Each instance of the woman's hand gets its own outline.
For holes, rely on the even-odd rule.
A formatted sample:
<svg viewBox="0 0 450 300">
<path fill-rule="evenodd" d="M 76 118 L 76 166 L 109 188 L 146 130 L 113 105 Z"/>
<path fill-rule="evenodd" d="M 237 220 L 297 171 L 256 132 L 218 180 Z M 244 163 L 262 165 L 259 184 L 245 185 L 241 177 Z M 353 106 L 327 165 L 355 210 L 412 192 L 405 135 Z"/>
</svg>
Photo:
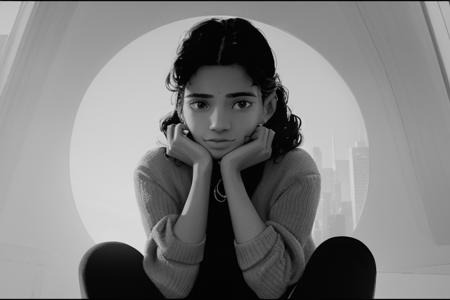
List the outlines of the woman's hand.
<svg viewBox="0 0 450 300">
<path fill-rule="evenodd" d="M 258 124 L 254 132 L 250 137 L 250 142 L 246 143 L 230 152 L 223 157 L 221 161 L 221 168 L 225 167 L 240 171 L 257 164 L 270 158 L 272 153 L 272 142 L 275 135 L 274 131 L 259 124 Z"/>
<path fill-rule="evenodd" d="M 206 163 L 204 164 L 212 163 L 212 158 L 206 148 L 192 140 L 182 132 L 188 128 L 183 124 L 179 123 L 177 124 L 172 124 L 167 127 L 167 138 L 168 144 L 166 148 L 166 154 L 179 160 L 185 163 L 190 166 L 192 166 L 197 163 Z"/>
</svg>

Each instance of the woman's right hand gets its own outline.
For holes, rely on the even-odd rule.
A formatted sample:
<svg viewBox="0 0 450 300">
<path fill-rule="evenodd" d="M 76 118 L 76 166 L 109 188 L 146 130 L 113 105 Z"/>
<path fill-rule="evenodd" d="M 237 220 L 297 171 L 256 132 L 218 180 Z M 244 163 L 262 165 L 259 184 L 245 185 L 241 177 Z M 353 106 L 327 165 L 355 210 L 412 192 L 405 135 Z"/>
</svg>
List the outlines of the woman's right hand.
<svg viewBox="0 0 450 300">
<path fill-rule="evenodd" d="M 168 144 L 166 150 L 166 154 L 179 160 L 185 163 L 190 166 L 192 166 L 195 164 L 205 164 L 212 163 L 212 158 L 209 152 L 203 146 L 196 142 L 192 140 L 184 134 L 183 135 L 183 130 L 187 129 L 185 125 L 181 123 L 168 125 L 166 133 L 167 137 Z"/>
</svg>

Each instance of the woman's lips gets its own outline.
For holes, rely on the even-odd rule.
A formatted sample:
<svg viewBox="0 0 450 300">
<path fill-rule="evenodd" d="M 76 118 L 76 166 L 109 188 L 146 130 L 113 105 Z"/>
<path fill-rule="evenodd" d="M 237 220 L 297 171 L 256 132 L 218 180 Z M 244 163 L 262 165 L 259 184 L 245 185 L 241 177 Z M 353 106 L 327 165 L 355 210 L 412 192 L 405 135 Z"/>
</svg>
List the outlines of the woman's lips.
<svg viewBox="0 0 450 300">
<path fill-rule="evenodd" d="M 213 148 L 218 148 L 218 149 L 227 147 L 232 141 L 228 140 L 216 141 L 211 140 L 207 140 L 207 143 Z"/>
</svg>

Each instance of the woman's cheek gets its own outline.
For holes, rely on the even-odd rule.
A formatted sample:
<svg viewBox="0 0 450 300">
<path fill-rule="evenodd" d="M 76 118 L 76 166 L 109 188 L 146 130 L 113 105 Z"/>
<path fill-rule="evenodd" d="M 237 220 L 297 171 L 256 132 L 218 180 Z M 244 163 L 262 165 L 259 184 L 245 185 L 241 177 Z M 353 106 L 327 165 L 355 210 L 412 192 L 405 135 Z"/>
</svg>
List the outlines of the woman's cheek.
<svg viewBox="0 0 450 300">
<path fill-rule="evenodd" d="M 250 141 L 255 138 L 253 138 L 256 132 L 256 129 L 253 129 L 253 131 L 249 133 L 249 134 L 244 137 L 244 144 L 250 142 Z"/>
</svg>

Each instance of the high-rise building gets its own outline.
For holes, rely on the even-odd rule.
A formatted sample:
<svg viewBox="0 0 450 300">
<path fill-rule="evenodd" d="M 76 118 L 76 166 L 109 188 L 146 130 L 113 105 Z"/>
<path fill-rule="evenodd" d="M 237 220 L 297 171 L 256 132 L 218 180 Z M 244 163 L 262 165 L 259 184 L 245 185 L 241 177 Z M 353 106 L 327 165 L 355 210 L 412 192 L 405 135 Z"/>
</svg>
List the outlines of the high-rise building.
<svg viewBox="0 0 450 300">
<path fill-rule="evenodd" d="M 354 229 L 353 216 L 352 206 L 352 202 L 350 201 L 342 201 L 341 204 L 341 212 L 344 216 L 345 220 L 345 234 L 347 235 L 351 235 Z"/>
<path fill-rule="evenodd" d="M 335 171 L 331 168 L 323 168 L 321 171 L 321 189 L 322 189 L 321 193 L 324 198 L 327 193 L 327 199 L 328 203 L 325 212 L 325 216 L 336 213 L 339 205 L 336 201 L 336 180 Z"/>
<path fill-rule="evenodd" d="M 322 194 L 321 201 L 321 205 L 322 227 L 323 230 L 322 235 L 323 238 L 327 238 L 329 236 L 328 227 L 328 216 L 332 214 L 332 196 L 330 192 L 322 191 L 321 194 Z"/>
<path fill-rule="evenodd" d="M 345 217 L 342 213 L 338 213 L 336 214 L 332 214 L 328 216 L 328 228 L 327 232 L 329 237 L 346 235 L 345 221 Z"/>
<path fill-rule="evenodd" d="M 338 179 L 336 175 L 335 177 L 334 188 L 333 192 L 334 206 L 334 210 L 336 211 L 340 209 L 341 205 L 342 198 L 341 197 L 341 183 Z"/>
<path fill-rule="evenodd" d="M 353 147 L 349 148 L 350 164 L 351 176 L 350 177 L 351 191 L 353 203 L 353 224 L 357 224 L 364 204 L 367 196 L 368 185 L 369 181 L 369 149 L 364 142 L 356 142 Z"/>
<path fill-rule="evenodd" d="M 322 153 L 319 147 L 315 146 L 314 148 L 313 146 L 313 151 L 312 155 L 315 162 L 319 170 L 321 170 L 323 168 L 322 161 Z"/>
<path fill-rule="evenodd" d="M 350 184 L 350 169 L 349 160 L 337 160 L 335 161 L 336 171 L 335 169 L 337 179 L 340 183 L 341 193 L 340 195 L 341 201 L 351 201 Z"/>
<path fill-rule="evenodd" d="M 321 171 L 321 187 L 323 192 L 327 192 L 333 194 L 335 187 L 335 181 L 336 183 L 335 177 L 335 173 L 333 169 L 331 168 L 323 168 L 319 171 Z"/>
</svg>

